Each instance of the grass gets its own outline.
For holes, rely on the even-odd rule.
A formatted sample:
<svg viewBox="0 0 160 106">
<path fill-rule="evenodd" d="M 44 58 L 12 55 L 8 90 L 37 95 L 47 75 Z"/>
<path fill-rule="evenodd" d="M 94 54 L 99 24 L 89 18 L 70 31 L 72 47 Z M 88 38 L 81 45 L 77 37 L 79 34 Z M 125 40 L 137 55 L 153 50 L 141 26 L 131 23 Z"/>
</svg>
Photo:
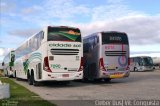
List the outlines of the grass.
<svg viewBox="0 0 160 106">
<path fill-rule="evenodd" d="M 0 69 L 0 77 L 4 76 L 3 75 L 3 70 Z"/>
<path fill-rule="evenodd" d="M 6 99 L 0 100 L 0 105 L 5 106 L 11 106 L 9 105 L 18 106 L 57 106 L 53 104 L 52 104 L 49 102 L 40 98 L 38 95 L 30 91 L 24 87 L 16 83 L 12 80 L 8 78 L 0 77 L 0 80 L 4 83 L 9 83 L 10 85 L 10 95 L 11 95 L 9 99 Z"/>
</svg>

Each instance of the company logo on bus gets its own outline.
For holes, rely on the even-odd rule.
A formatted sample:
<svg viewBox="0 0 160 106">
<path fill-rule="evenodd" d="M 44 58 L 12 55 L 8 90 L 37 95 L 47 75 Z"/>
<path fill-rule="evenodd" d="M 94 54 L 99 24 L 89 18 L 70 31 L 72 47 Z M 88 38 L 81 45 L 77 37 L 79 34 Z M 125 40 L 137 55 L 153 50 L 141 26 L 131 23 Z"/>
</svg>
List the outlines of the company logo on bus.
<svg viewBox="0 0 160 106">
<path fill-rule="evenodd" d="M 50 47 L 71 47 L 73 45 L 69 44 L 61 44 L 57 43 L 57 44 L 52 43 L 54 44 L 49 44 Z"/>
</svg>

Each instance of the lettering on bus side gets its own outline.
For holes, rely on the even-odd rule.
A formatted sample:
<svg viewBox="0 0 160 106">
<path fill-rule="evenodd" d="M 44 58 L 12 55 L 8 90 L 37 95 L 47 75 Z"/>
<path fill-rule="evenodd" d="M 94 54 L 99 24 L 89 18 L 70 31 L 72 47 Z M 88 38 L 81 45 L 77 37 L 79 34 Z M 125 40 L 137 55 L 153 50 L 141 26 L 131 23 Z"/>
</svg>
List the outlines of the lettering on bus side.
<svg viewBox="0 0 160 106">
<path fill-rule="evenodd" d="M 73 47 L 81 47 L 81 44 L 74 44 Z"/>
<path fill-rule="evenodd" d="M 54 44 L 49 44 L 50 47 L 71 47 L 73 45 L 69 44 L 61 44 L 57 43 L 57 44 L 52 43 Z"/>
<path fill-rule="evenodd" d="M 52 43 L 54 44 L 49 44 L 50 47 L 73 47 L 71 46 L 76 47 L 81 47 L 81 44 L 73 44 L 75 45 L 67 44 L 60 44 L 58 43 L 56 44 Z"/>
<path fill-rule="evenodd" d="M 114 49 L 114 45 L 109 45 L 105 46 L 105 49 L 107 50 Z"/>
</svg>

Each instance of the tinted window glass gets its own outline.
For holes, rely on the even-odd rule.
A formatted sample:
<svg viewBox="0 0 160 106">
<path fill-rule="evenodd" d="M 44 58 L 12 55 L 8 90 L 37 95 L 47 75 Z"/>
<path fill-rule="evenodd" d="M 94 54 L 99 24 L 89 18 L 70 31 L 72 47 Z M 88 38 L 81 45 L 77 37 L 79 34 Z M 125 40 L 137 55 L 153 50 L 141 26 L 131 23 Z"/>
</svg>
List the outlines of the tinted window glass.
<svg viewBox="0 0 160 106">
<path fill-rule="evenodd" d="M 151 57 L 147 57 L 143 58 L 143 65 L 146 66 L 153 65 L 153 59 L 152 61 Z"/>
<path fill-rule="evenodd" d="M 102 33 L 102 44 L 128 44 L 128 38 L 126 34 L 125 33 L 111 32 L 104 32 L 106 33 Z"/>
<path fill-rule="evenodd" d="M 61 27 L 48 27 L 48 41 L 70 41 L 81 42 L 81 34 L 79 29 L 70 28 L 66 28 L 65 26 L 65 28 Z"/>
</svg>

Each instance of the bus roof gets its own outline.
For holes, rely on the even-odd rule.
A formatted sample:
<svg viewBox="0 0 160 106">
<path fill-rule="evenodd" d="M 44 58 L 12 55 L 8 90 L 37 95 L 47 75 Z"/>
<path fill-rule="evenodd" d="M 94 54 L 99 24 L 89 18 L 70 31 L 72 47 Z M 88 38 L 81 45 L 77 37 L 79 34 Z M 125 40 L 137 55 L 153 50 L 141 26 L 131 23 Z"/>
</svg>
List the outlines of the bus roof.
<svg viewBox="0 0 160 106">
<path fill-rule="evenodd" d="M 103 31 L 99 32 L 96 32 L 91 34 L 84 37 L 82 38 L 84 39 L 88 38 L 99 33 L 120 33 L 127 34 L 125 32 L 115 31 Z"/>
<path fill-rule="evenodd" d="M 76 29 L 80 29 L 76 27 L 66 26 L 46 26 L 48 29 L 48 27 L 57 28 L 69 28 Z"/>
</svg>

